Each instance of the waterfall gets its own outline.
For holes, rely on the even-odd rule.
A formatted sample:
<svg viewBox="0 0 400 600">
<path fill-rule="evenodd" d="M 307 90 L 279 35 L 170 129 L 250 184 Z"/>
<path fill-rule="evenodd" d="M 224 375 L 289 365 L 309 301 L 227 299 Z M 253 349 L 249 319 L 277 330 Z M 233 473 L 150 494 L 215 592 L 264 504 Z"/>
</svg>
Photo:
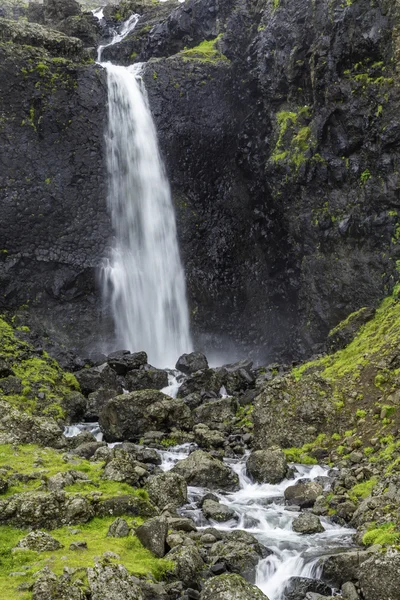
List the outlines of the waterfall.
<svg viewBox="0 0 400 600">
<path fill-rule="evenodd" d="M 107 70 L 108 86 L 108 129 L 106 139 L 107 161 L 109 180 L 108 203 L 115 235 L 112 251 L 103 268 L 103 293 L 106 304 L 110 304 L 116 328 L 116 346 L 134 351 L 145 350 L 152 364 L 162 367 L 173 366 L 181 353 L 191 351 L 191 344 L 184 274 L 179 253 L 174 212 L 169 185 L 159 151 L 156 132 L 149 107 L 146 91 L 140 75 L 141 64 L 124 67 L 108 63 L 100 63 Z M 123 26 L 119 35 L 114 36 L 113 43 L 120 40 L 131 31 L 136 19 L 132 18 Z"/>
</svg>

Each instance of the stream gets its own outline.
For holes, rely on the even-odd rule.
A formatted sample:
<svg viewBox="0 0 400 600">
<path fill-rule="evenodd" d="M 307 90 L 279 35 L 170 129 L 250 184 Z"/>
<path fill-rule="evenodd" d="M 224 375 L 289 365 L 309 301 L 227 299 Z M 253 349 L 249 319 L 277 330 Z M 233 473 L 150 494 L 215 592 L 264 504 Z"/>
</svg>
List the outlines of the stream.
<svg viewBox="0 0 400 600">
<path fill-rule="evenodd" d="M 188 504 L 179 511 L 181 515 L 192 518 L 199 529 L 211 527 L 226 531 L 244 530 L 254 535 L 262 544 L 274 553 L 259 561 L 255 583 L 267 596 L 270 600 L 284 600 L 284 590 L 289 578 L 295 576 L 319 579 L 322 571 L 318 565 L 319 558 L 333 550 L 352 546 L 353 530 L 337 525 L 321 516 L 321 521 L 325 529 L 323 533 L 308 535 L 298 534 L 292 530 L 292 522 L 300 513 L 284 503 L 284 489 L 301 479 L 313 480 L 326 477 L 329 471 L 329 467 L 294 464 L 295 478 L 287 479 L 276 485 L 253 483 L 246 474 L 246 465 L 247 455 L 238 459 L 226 459 L 225 461 L 239 476 L 240 491 L 224 494 L 213 493 L 219 497 L 220 501 L 235 510 L 240 519 L 219 523 L 205 518 L 197 503 L 209 490 L 193 487 L 188 488 Z M 193 444 L 185 444 L 166 450 L 158 451 L 162 459 L 161 470 L 168 471 L 178 462 L 184 459 L 197 447 Z M 85 423 L 67 427 L 65 433 L 66 437 L 72 437 L 83 431 L 91 431 L 99 441 L 103 438 L 97 423 Z"/>
</svg>

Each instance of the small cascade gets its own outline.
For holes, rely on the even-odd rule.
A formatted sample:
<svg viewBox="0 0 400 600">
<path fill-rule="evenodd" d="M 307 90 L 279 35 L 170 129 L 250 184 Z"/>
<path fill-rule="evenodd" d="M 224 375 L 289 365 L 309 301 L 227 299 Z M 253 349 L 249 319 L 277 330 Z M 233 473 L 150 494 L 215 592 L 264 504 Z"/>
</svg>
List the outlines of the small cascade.
<svg viewBox="0 0 400 600">
<path fill-rule="evenodd" d="M 103 294 L 105 303 L 111 307 L 116 329 L 116 339 L 110 351 L 120 347 L 134 351 L 145 350 L 151 363 L 160 367 L 173 367 L 178 357 L 192 349 L 189 327 L 189 316 L 186 298 L 185 277 L 179 253 L 174 212 L 169 185 L 159 151 L 156 132 L 149 107 L 145 87 L 140 76 L 141 64 L 136 64 L 128 67 L 118 66 L 108 62 L 100 64 L 107 70 L 108 86 L 108 128 L 106 142 L 109 182 L 108 203 L 115 235 L 111 254 L 105 262 L 103 269 Z M 139 15 L 132 15 L 121 27 L 109 45 L 117 44 L 132 31 L 139 19 Z M 103 46 L 99 48 L 98 57 L 101 61 Z"/>
</svg>

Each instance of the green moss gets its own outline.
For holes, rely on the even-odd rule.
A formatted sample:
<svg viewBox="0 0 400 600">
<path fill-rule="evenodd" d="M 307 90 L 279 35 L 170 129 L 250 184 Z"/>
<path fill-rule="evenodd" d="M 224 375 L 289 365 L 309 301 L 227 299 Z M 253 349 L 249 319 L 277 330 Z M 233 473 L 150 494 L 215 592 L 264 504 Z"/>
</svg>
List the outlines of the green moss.
<svg viewBox="0 0 400 600">
<path fill-rule="evenodd" d="M 366 498 L 371 495 L 373 489 L 377 482 L 377 478 L 373 476 L 373 478 L 355 485 L 349 490 L 349 494 L 350 498 L 356 501 L 358 500 L 362 500 Z"/>
<path fill-rule="evenodd" d="M 379 544 L 383 546 L 397 544 L 400 542 L 400 531 L 398 531 L 396 526 L 393 522 L 389 522 L 382 525 L 378 527 L 374 527 L 374 526 L 365 533 L 362 539 L 363 544 L 366 546 L 370 546 L 375 544 Z"/>
<path fill-rule="evenodd" d="M 371 173 L 368 168 L 364 170 L 360 177 L 361 182 L 364 186 L 366 184 L 368 180 L 372 177 Z"/>
<path fill-rule="evenodd" d="M 168 437 L 170 438 L 165 438 L 160 441 L 162 442 L 160 442 L 163 447 L 167 448 L 176 446 L 178 444 L 176 439 L 172 437 Z"/>
<path fill-rule="evenodd" d="M 359 418 L 365 418 L 366 414 L 367 414 L 365 410 L 359 409 L 356 412 L 356 417 Z"/>
<path fill-rule="evenodd" d="M 197 46 L 193 48 L 188 49 L 186 48 L 177 55 L 179 57 L 185 60 L 193 60 L 205 62 L 209 62 L 228 61 L 227 57 L 220 52 L 216 47 L 216 44 L 222 36 L 221 33 L 218 37 L 212 40 L 206 40 L 202 42 Z"/>
<path fill-rule="evenodd" d="M 270 161 L 274 163 L 278 163 L 287 161 L 293 165 L 297 172 L 306 159 L 305 154 L 309 149 L 312 144 L 310 125 L 304 123 L 304 120 L 309 120 L 310 116 L 310 110 L 308 106 L 304 106 L 296 112 L 292 111 L 281 111 L 276 114 L 277 125 L 278 129 L 278 138 L 273 152 L 270 157 Z"/>
<path fill-rule="evenodd" d="M 1 397 L 19 409 L 36 414 L 45 414 L 59 418 L 63 418 L 63 412 L 59 401 L 73 390 L 79 390 L 79 385 L 74 375 L 62 371 L 57 362 L 44 353 L 39 357 L 28 343 L 18 339 L 16 330 L 4 320 L 0 318 L 0 354 L 7 359 L 16 376 L 21 379 L 23 390 L 21 394 Z M 39 399 L 38 394 L 44 397 Z"/>
</svg>

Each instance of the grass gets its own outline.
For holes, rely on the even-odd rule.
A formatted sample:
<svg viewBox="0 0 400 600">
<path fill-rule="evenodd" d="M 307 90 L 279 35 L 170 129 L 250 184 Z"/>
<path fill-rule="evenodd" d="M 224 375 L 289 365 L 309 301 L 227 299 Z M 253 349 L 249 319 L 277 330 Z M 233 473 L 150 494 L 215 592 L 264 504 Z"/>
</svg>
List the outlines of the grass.
<svg viewBox="0 0 400 600">
<path fill-rule="evenodd" d="M 196 60 L 206 62 L 228 61 L 227 57 L 220 52 L 216 47 L 216 44 L 223 34 L 221 34 L 213 40 L 205 40 L 195 47 L 188 49 L 186 48 L 177 55 L 185 60 Z"/>
<path fill-rule="evenodd" d="M 79 526 L 79 533 L 73 534 L 74 529 L 66 527 L 51 531 L 51 535 L 64 546 L 60 550 L 41 553 L 23 550 L 11 551 L 20 539 L 29 532 L 6 526 L 0 526 L 0 596 L 2 600 L 28 600 L 32 595 L 27 592 L 18 592 L 17 587 L 22 583 L 31 581 L 34 574 L 46 565 L 59 576 L 63 572 L 64 566 L 83 569 L 94 565 L 97 559 L 106 552 L 112 552 L 118 555 L 119 559 L 111 559 L 111 562 L 123 564 L 131 574 L 139 576 L 151 576 L 159 580 L 174 567 L 172 562 L 156 558 L 148 550 L 144 548 L 135 536 L 120 538 L 107 537 L 108 528 L 116 517 L 94 518 L 90 523 Z M 77 541 L 86 541 L 89 549 L 80 551 L 69 550 L 70 543 Z M 134 526 L 139 526 L 143 520 L 126 517 L 127 522 Z M 11 572 L 26 573 L 19 576 L 10 576 Z"/>
<path fill-rule="evenodd" d="M 89 481 L 79 481 L 63 489 L 68 493 L 86 493 L 101 492 L 104 498 L 130 494 L 148 500 L 147 492 L 142 489 L 136 489 L 125 483 L 103 480 L 102 477 L 104 462 L 93 462 L 73 456 L 73 462 L 65 461 L 61 452 L 48 448 L 44 449 L 32 444 L 28 445 L 15 446 L 8 444 L 0 446 L 0 468 L 11 467 L 6 478 L 15 473 L 26 475 L 36 475 L 37 478 L 27 482 L 23 482 L 10 486 L 3 498 L 19 493 L 35 490 L 42 484 L 42 480 L 57 474 L 73 470 L 81 472 L 88 476 Z"/>
<path fill-rule="evenodd" d="M 390 522 L 375 528 L 374 524 L 370 524 L 372 528 L 367 531 L 364 535 L 362 541 L 365 546 L 370 546 L 375 544 L 379 544 L 383 546 L 391 545 L 400 543 L 400 532 L 396 530 L 396 525 L 392 522 Z"/>
</svg>

